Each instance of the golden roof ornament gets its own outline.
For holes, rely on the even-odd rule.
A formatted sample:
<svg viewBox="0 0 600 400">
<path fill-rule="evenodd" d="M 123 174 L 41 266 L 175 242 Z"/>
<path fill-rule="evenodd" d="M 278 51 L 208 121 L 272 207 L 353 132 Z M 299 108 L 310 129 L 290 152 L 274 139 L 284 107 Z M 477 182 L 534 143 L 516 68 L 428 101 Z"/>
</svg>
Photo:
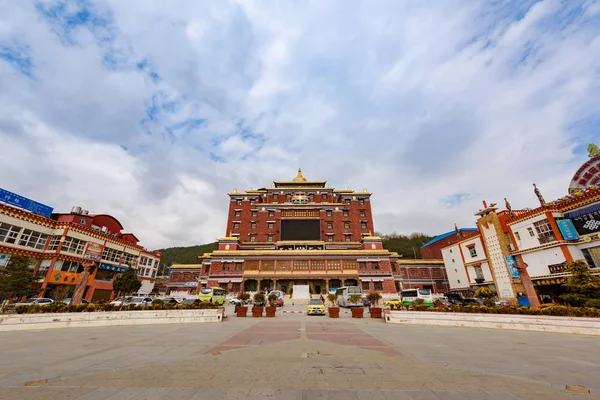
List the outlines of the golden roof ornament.
<svg viewBox="0 0 600 400">
<path fill-rule="evenodd" d="M 594 144 L 589 144 L 587 148 L 589 155 L 590 158 L 597 157 L 595 156 L 600 156 L 600 149 L 598 145 Z"/>
<path fill-rule="evenodd" d="M 234 188 L 232 193 L 234 193 L 234 194 L 238 192 L 237 188 Z"/>
<path fill-rule="evenodd" d="M 306 178 L 302 175 L 301 168 L 299 168 L 298 171 L 297 175 L 293 180 L 294 183 L 300 183 L 307 182 Z"/>
<path fill-rule="evenodd" d="M 368 192 L 367 188 L 364 188 L 363 191 L 363 193 L 368 193 Z"/>
</svg>

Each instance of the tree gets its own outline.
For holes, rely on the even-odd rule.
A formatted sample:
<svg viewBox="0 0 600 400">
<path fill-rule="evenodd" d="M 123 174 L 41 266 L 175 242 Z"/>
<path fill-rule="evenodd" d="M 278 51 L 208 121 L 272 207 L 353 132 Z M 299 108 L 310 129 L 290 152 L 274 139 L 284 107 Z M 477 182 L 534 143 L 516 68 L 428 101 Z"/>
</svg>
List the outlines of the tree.
<svg viewBox="0 0 600 400">
<path fill-rule="evenodd" d="M 592 274 L 587 264 L 582 259 L 568 263 L 566 266 L 571 275 L 563 285 L 567 293 L 560 296 L 561 299 L 571 306 L 583 306 L 588 300 L 600 298 L 600 277 Z"/>
<path fill-rule="evenodd" d="M 33 272 L 28 266 L 32 264 L 32 259 L 22 256 L 11 256 L 9 264 L 6 268 L 0 270 L 0 300 L 9 300 L 15 297 L 31 296 L 36 294 L 39 292 L 31 288 L 31 284 L 36 281 Z"/>
<path fill-rule="evenodd" d="M 119 293 L 119 296 L 122 296 L 122 300 L 121 304 L 120 309 L 122 309 L 125 301 L 125 296 L 137 291 L 142 285 L 138 278 L 136 273 L 133 268 L 129 267 L 126 271 L 119 275 L 113 282 L 113 289 Z"/>
<path fill-rule="evenodd" d="M 494 292 L 490 289 L 486 287 L 481 287 L 475 292 L 474 297 L 478 298 L 489 299 L 494 297 L 495 296 Z"/>
<path fill-rule="evenodd" d="M 51 294 L 52 298 L 55 302 L 60 302 L 66 299 L 71 297 L 74 291 L 75 287 L 74 285 L 58 285 L 52 290 Z"/>
</svg>

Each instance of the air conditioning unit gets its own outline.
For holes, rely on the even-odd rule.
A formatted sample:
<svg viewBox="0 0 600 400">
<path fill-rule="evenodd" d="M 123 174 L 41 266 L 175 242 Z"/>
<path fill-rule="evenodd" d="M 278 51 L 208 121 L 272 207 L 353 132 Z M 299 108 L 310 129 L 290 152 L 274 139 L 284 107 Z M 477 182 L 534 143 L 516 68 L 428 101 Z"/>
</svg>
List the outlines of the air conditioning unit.
<svg viewBox="0 0 600 400">
<path fill-rule="evenodd" d="M 82 210 L 81 207 L 75 206 L 73 206 L 71 210 L 71 213 L 74 214 L 81 214 Z"/>
<path fill-rule="evenodd" d="M 102 232 L 106 233 L 108 232 L 108 228 L 105 226 L 104 225 L 101 229 Z"/>
<path fill-rule="evenodd" d="M 88 215 L 89 213 L 89 211 L 85 209 L 82 209 L 81 212 L 82 215 Z"/>
</svg>

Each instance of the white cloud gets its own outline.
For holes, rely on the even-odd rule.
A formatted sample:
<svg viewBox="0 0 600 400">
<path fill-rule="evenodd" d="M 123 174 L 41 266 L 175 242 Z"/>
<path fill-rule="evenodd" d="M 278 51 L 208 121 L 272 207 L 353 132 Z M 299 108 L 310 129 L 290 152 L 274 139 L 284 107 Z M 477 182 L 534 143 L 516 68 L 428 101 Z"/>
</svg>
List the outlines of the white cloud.
<svg viewBox="0 0 600 400">
<path fill-rule="evenodd" d="M 376 230 L 384 232 L 423 232 L 434 234 L 451 230 L 455 221 L 462 226 L 471 226 L 483 199 L 501 204 L 506 196 L 515 208 L 536 206 L 531 184 L 536 182 L 548 200 L 564 194 L 573 172 L 584 162 L 586 141 L 597 140 L 600 60 L 600 24 L 597 1 L 588 1 L 581 8 L 569 1 L 510 2 L 356 3 L 350 8 L 346 2 L 179 2 L 145 1 L 143 5 L 115 0 L 95 3 L 87 20 L 76 6 L 67 15 L 60 11 L 52 22 L 30 3 L 4 3 L 0 24 L 0 140 L 4 165 L 0 186 L 65 210 L 77 204 L 96 212 L 112 213 L 149 248 L 204 243 L 224 234 L 229 190 L 268 186 L 272 180 L 292 178 L 300 166 L 308 179 L 328 180 L 333 186 L 372 190 Z M 54 7 L 56 2 L 46 1 L 44 7 Z"/>
</svg>

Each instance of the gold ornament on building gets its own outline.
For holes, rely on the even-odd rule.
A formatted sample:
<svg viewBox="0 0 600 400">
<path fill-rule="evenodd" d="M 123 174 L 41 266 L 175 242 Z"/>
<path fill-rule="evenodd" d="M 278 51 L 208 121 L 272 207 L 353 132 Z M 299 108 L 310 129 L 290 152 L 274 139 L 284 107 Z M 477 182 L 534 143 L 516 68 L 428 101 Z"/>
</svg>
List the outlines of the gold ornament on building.
<svg viewBox="0 0 600 400">
<path fill-rule="evenodd" d="M 300 183 L 307 182 L 306 178 L 302 175 L 301 168 L 299 168 L 298 171 L 297 175 L 293 180 L 294 183 Z"/>
<path fill-rule="evenodd" d="M 237 193 L 238 192 L 237 188 L 234 188 L 232 193 Z"/>
<path fill-rule="evenodd" d="M 230 249 L 230 245 L 228 243 L 225 247 L 225 250 L 229 250 Z"/>
<path fill-rule="evenodd" d="M 594 144 L 589 144 L 587 148 L 589 155 L 590 158 L 597 157 L 595 156 L 600 156 L 600 149 L 598 145 Z"/>
</svg>

